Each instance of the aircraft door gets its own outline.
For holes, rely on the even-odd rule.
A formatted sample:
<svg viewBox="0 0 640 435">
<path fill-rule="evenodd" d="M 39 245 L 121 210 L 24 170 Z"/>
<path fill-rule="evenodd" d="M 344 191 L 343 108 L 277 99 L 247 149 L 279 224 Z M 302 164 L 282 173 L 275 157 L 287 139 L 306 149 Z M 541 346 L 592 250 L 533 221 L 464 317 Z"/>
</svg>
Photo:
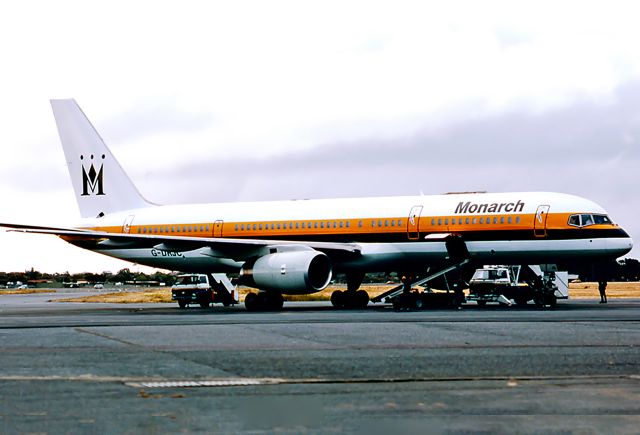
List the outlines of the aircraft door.
<svg viewBox="0 0 640 435">
<path fill-rule="evenodd" d="M 129 215 L 126 219 L 123 225 L 122 229 L 122 233 L 127 234 L 131 233 L 130 232 L 132 223 L 135 216 L 133 215 Z"/>
<path fill-rule="evenodd" d="M 407 235 L 409 240 L 419 240 L 419 221 L 423 206 L 419 205 L 417 206 L 413 206 L 409 214 L 407 226 Z"/>
<path fill-rule="evenodd" d="M 534 218 L 534 233 L 535 237 L 541 238 L 547 236 L 547 218 L 550 207 L 549 205 L 539 205 L 537 209 L 536 214 Z"/>
<path fill-rule="evenodd" d="M 223 221 L 221 220 L 216 220 L 213 225 L 213 237 L 222 237 L 223 227 Z"/>
</svg>

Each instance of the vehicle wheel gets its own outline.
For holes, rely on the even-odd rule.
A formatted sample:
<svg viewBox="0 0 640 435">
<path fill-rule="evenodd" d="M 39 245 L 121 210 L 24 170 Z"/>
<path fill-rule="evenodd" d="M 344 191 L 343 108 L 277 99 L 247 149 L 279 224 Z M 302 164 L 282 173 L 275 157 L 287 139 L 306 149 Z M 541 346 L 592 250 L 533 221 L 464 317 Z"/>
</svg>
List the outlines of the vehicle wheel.
<svg viewBox="0 0 640 435">
<path fill-rule="evenodd" d="M 200 302 L 199 304 L 201 308 L 208 308 L 210 305 L 210 303 L 208 302 Z"/>
<path fill-rule="evenodd" d="M 179 308 L 183 308 L 182 309 L 187 307 L 187 302 L 182 300 L 179 300 L 178 303 Z"/>
<path fill-rule="evenodd" d="M 546 298 L 546 302 L 551 308 L 555 308 L 557 304 L 557 297 L 554 295 L 548 295 Z"/>
<path fill-rule="evenodd" d="M 368 304 L 370 299 L 368 294 L 366 291 L 362 290 L 358 290 L 355 294 L 355 304 L 357 308 L 365 308 Z"/>
<path fill-rule="evenodd" d="M 344 308 L 345 304 L 345 297 L 344 292 L 340 290 L 337 290 L 332 293 L 331 297 L 331 301 L 332 305 L 336 308 Z"/>
<path fill-rule="evenodd" d="M 415 301 L 414 302 L 414 307 L 419 310 L 424 308 L 425 307 L 424 300 L 420 297 L 416 297 Z"/>
<path fill-rule="evenodd" d="M 537 308 L 543 308 L 544 306 L 544 297 L 541 295 L 536 295 L 533 300 Z"/>
<path fill-rule="evenodd" d="M 517 297 L 519 298 L 515 298 L 515 301 L 518 306 L 522 307 L 527 306 L 528 302 L 528 299 L 524 297 Z"/>
<path fill-rule="evenodd" d="M 248 293 L 245 298 L 245 306 L 248 311 L 256 311 L 258 310 L 260 305 L 260 301 L 258 295 L 254 293 Z"/>
</svg>

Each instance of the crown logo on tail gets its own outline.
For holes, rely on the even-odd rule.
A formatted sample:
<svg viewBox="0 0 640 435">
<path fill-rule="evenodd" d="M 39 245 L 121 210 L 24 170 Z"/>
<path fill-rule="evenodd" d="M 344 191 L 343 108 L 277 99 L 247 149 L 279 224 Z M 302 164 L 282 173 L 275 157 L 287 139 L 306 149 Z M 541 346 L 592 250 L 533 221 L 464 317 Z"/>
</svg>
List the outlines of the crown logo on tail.
<svg viewBox="0 0 640 435">
<path fill-rule="evenodd" d="M 82 180 L 83 188 L 81 196 L 89 196 L 90 194 L 101 195 L 105 195 L 103 184 L 103 164 L 101 163 L 97 171 L 93 163 L 91 162 L 88 173 L 83 164 L 82 166 Z M 79 159 L 84 160 L 84 156 L 82 154 Z M 91 154 L 91 160 L 95 157 Z M 102 155 L 103 161 L 106 155 Z"/>
</svg>

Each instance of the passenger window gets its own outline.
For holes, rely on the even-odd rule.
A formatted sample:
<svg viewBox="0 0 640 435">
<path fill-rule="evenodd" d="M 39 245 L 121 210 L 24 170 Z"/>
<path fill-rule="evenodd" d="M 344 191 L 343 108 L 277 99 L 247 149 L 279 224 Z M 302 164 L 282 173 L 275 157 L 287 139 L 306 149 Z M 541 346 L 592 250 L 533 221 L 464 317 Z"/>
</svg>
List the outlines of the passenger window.
<svg viewBox="0 0 640 435">
<path fill-rule="evenodd" d="M 378 226 L 381 227 L 382 227 L 382 220 L 378 220 Z"/>
<path fill-rule="evenodd" d="M 513 223 L 512 222 L 512 218 L 513 217 L 509 216 L 507 221 L 508 221 L 509 224 Z"/>
<path fill-rule="evenodd" d="M 468 226 L 469 222 L 469 218 L 466 218 L 465 221 L 465 222 Z M 473 223 L 475 223 L 475 217 L 473 220 Z"/>
<path fill-rule="evenodd" d="M 472 223 L 475 224 L 476 224 L 477 220 L 478 219 L 474 217 L 472 220 Z M 467 222 L 468 224 L 468 220 L 467 218 Z"/>
<path fill-rule="evenodd" d="M 391 220 L 391 226 L 394 227 L 395 227 L 395 220 Z"/>
<path fill-rule="evenodd" d="M 435 219 L 432 219 L 431 224 L 433 226 L 435 226 Z"/>
<path fill-rule="evenodd" d="M 324 228 L 324 222 L 321 222 L 320 224 L 320 228 Z"/>
<path fill-rule="evenodd" d="M 516 224 L 519 223 L 520 223 L 520 218 L 518 215 L 515 220 Z"/>
<path fill-rule="evenodd" d="M 209 231 L 209 226 L 208 224 L 205 228 L 208 233 Z"/>
<path fill-rule="evenodd" d="M 398 220 L 398 226 L 402 226 L 402 220 Z"/>
<path fill-rule="evenodd" d="M 235 226 L 235 231 L 238 231 L 239 227 L 239 226 L 237 223 Z"/>
<path fill-rule="evenodd" d="M 346 221 L 346 228 L 349 228 L 350 226 L 350 221 Z M 361 224 L 363 223 L 360 221 L 360 226 L 362 226 Z"/>
<path fill-rule="evenodd" d="M 253 224 L 253 230 L 255 231 L 257 228 L 257 224 Z M 262 229 L 262 224 L 260 224 L 260 229 Z"/>
<path fill-rule="evenodd" d="M 449 223 L 449 219 L 447 219 L 449 218 L 445 219 L 445 225 L 448 225 Z"/>
<path fill-rule="evenodd" d="M 160 227 L 160 233 L 163 233 L 164 231 L 163 232 L 164 228 L 162 227 Z"/>
<path fill-rule="evenodd" d="M 147 232 L 147 228 L 145 228 L 147 227 L 143 228 L 143 233 L 146 234 Z"/>
<path fill-rule="evenodd" d="M 387 227 L 389 226 L 389 221 L 387 220 L 386 219 L 384 224 L 386 228 Z"/>
<path fill-rule="evenodd" d="M 493 223 L 496 224 L 498 223 L 498 218 L 496 217 L 493 218 Z"/>
<path fill-rule="evenodd" d="M 500 223 L 503 224 L 504 224 L 505 220 L 505 218 L 503 217 L 500 218 Z"/>
<path fill-rule="evenodd" d="M 361 219 L 358 223 L 358 227 L 362 228 L 361 227 L 363 226 L 363 222 Z M 347 227 L 349 226 L 349 222 L 347 222 Z"/>
<path fill-rule="evenodd" d="M 318 228 L 318 222 L 314 222 L 314 228 Z"/>
<path fill-rule="evenodd" d="M 375 227 L 376 225 L 376 221 L 374 221 L 376 220 L 372 221 L 372 227 Z"/>
<path fill-rule="evenodd" d="M 158 233 L 158 228 L 156 227 L 154 227 L 154 233 L 158 234 L 156 233 Z"/>
<path fill-rule="evenodd" d="M 138 226 L 137 231 L 137 233 L 141 233 L 141 230 Z"/>
<path fill-rule="evenodd" d="M 484 220 L 481 216 L 479 219 L 479 224 L 483 224 Z"/>
<path fill-rule="evenodd" d="M 438 225 L 441 226 L 442 224 L 442 219 L 438 219 Z"/>
<path fill-rule="evenodd" d="M 343 229 L 343 226 L 344 222 L 342 221 L 341 220 L 339 225 L 341 229 L 342 227 Z"/>
</svg>

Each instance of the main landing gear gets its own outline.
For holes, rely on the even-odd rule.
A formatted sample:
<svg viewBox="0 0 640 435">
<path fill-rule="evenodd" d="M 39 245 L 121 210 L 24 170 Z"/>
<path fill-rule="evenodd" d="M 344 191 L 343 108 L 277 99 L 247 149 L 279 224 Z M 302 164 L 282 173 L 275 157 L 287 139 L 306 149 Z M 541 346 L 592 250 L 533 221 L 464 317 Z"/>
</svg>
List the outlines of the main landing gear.
<svg viewBox="0 0 640 435">
<path fill-rule="evenodd" d="M 258 293 L 250 293 L 245 296 L 245 306 L 248 311 L 279 311 L 283 309 L 284 299 L 281 293 L 270 291 L 261 291 Z"/>
<path fill-rule="evenodd" d="M 364 277 L 364 273 L 360 275 L 347 276 L 347 290 L 345 291 L 337 290 L 332 293 L 331 298 L 331 303 L 335 308 L 344 309 L 361 309 L 366 307 L 370 300 L 367 292 L 363 290 L 358 290 Z"/>
</svg>

